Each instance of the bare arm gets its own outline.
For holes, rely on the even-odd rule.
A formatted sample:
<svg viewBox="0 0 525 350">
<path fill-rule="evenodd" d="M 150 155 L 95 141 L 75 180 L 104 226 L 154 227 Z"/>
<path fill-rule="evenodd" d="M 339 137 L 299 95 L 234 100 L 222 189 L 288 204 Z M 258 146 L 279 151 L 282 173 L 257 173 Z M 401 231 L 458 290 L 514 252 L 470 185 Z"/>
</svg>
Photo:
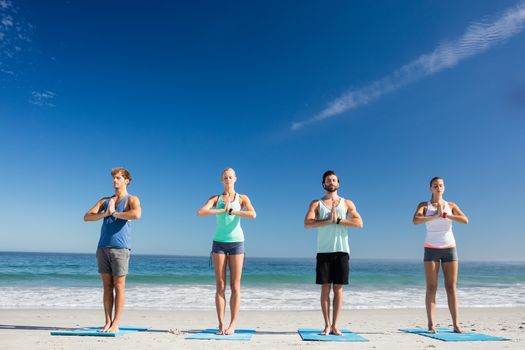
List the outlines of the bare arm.
<svg viewBox="0 0 525 350">
<path fill-rule="evenodd" d="M 447 215 L 446 217 L 451 220 L 462 224 L 468 224 L 468 218 L 460 209 L 455 203 L 449 202 L 448 202 L 452 210 L 452 215 Z"/>
<path fill-rule="evenodd" d="M 345 204 L 347 207 L 347 218 L 341 219 L 339 222 L 340 225 L 349 226 L 347 227 L 363 228 L 363 222 L 361 217 L 359 213 L 357 212 L 355 204 L 350 200 L 345 200 Z"/>
<path fill-rule="evenodd" d="M 313 200 L 310 204 L 304 220 L 304 227 L 307 228 L 314 228 L 323 226 L 331 224 L 333 221 L 331 217 L 329 216 L 325 219 L 321 220 L 316 218 L 318 217 L 319 201 L 317 200 Z"/>
<path fill-rule="evenodd" d="M 248 218 L 255 219 L 256 217 L 256 213 L 254 208 L 248 196 L 244 195 L 240 195 L 241 204 L 241 208 L 245 208 L 246 210 L 242 211 L 244 210 L 237 211 L 233 210 L 231 211 L 231 215 L 236 215 L 244 218 Z"/>
<path fill-rule="evenodd" d="M 139 198 L 136 196 L 129 196 L 127 205 L 129 209 L 127 211 L 123 212 L 115 212 L 113 213 L 113 217 L 120 219 L 127 220 L 133 220 L 140 219 L 141 215 L 141 207 Z"/>
<path fill-rule="evenodd" d="M 88 211 L 84 216 L 84 221 L 97 221 L 106 217 L 110 215 L 109 211 L 103 209 L 103 206 L 107 198 L 103 198 L 100 200 L 91 208 Z"/>
<path fill-rule="evenodd" d="M 225 213 L 227 209 L 227 207 L 226 207 L 222 209 L 213 209 L 214 205 L 215 207 L 219 196 L 213 196 L 208 199 L 208 200 L 197 212 L 198 217 L 199 216 L 205 216 L 214 215 L 222 213 Z"/>
<path fill-rule="evenodd" d="M 439 210 L 435 215 L 429 216 L 425 216 L 425 212 L 427 209 L 427 202 L 420 202 L 413 217 L 413 223 L 416 224 L 420 224 L 428 222 L 438 217 L 439 213 Z"/>
</svg>

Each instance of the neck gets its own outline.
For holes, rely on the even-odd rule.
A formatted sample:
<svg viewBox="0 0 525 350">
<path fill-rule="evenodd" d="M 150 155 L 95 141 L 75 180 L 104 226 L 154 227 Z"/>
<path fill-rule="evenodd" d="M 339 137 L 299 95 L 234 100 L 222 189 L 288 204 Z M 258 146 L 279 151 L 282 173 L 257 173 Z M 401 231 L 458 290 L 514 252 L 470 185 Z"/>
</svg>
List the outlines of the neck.
<svg viewBox="0 0 525 350">
<path fill-rule="evenodd" d="M 431 201 L 434 202 L 441 202 L 443 200 L 442 195 L 432 195 Z"/>
<path fill-rule="evenodd" d="M 333 199 L 335 200 L 339 198 L 339 197 L 337 193 L 337 191 L 331 192 L 329 192 L 327 191 L 324 198 L 327 199 Z"/>
<path fill-rule="evenodd" d="M 225 186 L 224 189 L 224 193 L 227 194 L 231 195 L 235 193 L 235 191 L 233 186 L 231 187 L 229 187 Z"/>
<path fill-rule="evenodd" d="M 115 189 L 115 195 L 119 198 L 121 198 L 127 195 L 128 193 L 127 194 L 127 189 L 125 188 L 117 188 L 119 189 Z"/>
</svg>

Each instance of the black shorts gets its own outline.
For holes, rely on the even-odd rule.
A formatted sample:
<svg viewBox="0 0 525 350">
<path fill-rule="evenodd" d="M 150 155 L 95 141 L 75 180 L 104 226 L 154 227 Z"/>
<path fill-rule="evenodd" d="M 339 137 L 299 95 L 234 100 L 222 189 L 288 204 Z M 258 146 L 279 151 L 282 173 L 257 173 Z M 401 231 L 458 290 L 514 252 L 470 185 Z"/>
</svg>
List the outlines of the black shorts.
<svg viewBox="0 0 525 350">
<path fill-rule="evenodd" d="M 349 280 L 349 254 L 344 252 L 334 252 L 332 253 L 317 253 L 316 274 L 316 284 L 334 284 L 347 285 Z"/>
</svg>

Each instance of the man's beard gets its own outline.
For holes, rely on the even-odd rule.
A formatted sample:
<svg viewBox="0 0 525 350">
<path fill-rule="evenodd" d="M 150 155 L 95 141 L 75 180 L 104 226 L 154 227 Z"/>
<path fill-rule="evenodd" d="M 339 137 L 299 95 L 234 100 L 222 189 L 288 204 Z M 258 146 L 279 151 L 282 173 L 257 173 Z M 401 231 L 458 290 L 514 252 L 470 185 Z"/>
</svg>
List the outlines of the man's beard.
<svg viewBox="0 0 525 350">
<path fill-rule="evenodd" d="M 325 186 L 325 190 L 328 192 L 332 193 L 337 191 L 338 187 L 334 185 L 328 185 L 330 186 Z"/>
</svg>

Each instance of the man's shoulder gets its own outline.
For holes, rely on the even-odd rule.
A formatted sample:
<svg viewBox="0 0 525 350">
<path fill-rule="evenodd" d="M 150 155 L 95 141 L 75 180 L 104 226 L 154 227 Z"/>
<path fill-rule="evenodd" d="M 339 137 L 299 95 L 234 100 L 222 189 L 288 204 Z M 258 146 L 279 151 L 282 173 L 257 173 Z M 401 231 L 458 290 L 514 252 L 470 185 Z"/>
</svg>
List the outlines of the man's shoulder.
<svg viewBox="0 0 525 350">
<path fill-rule="evenodd" d="M 130 194 L 128 198 L 128 200 L 135 201 L 140 201 L 138 196 L 136 195 L 132 195 Z"/>
<path fill-rule="evenodd" d="M 319 203 L 320 199 L 314 199 L 310 201 L 310 206 L 319 205 Z"/>
</svg>

